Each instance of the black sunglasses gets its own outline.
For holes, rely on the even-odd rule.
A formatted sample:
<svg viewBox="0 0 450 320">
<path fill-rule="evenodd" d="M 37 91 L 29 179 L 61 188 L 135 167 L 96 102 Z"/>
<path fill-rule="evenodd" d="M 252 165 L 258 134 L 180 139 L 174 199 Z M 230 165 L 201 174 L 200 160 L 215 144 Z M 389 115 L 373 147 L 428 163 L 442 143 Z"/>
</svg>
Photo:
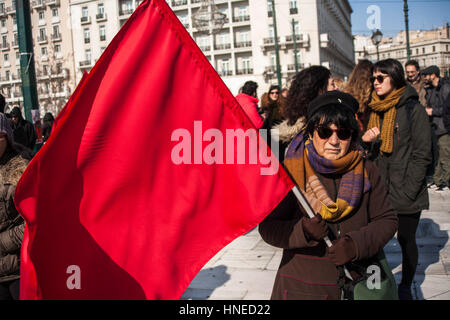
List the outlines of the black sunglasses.
<svg viewBox="0 0 450 320">
<path fill-rule="evenodd" d="M 321 139 L 327 139 L 331 137 L 334 132 L 336 132 L 339 139 L 342 140 L 347 140 L 352 137 L 353 130 L 348 128 L 331 129 L 331 128 L 324 126 L 318 126 L 316 129 L 318 134 Z"/>
<path fill-rule="evenodd" d="M 376 79 L 381 85 L 381 82 L 382 84 L 385 78 L 390 77 L 388 76 L 379 75 L 375 77 L 371 76 L 373 77 L 370 77 L 370 82 L 373 83 Z"/>
<path fill-rule="evenodd" d="M 273 92 L 270 92 L 270 94 L 279 94 L 279 92 L 277 91 Z"/>
</svg>

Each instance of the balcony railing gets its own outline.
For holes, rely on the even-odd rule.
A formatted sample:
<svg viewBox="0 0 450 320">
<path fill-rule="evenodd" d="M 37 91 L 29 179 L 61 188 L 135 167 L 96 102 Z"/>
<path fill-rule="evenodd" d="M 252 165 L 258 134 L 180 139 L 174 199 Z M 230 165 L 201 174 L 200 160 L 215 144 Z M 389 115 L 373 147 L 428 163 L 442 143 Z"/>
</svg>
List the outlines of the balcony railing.
<svg viewBox="0 0 450 320">
<path fill-rule="evenodd" d="M 252 46 L 252 42 L 250 41 L 239 41 L 241 42 L 236 42 L 235 44 L 235 48 L 243 48 L 250 47 Z"/>
<path fill-rule="evenodd" d="M 128 15 L 132 14 L 134 10 L 131 8 L 128 8 L 124 9 L 120 9 L 119 14 L 121 16 Z"/>
<path fill-rule="evenodd" d="M 7 43 L 1 43 L 0 46 L 0 50 L 5 51 L 5 50 L 9 50 L 10 48 L 10 43 L 6 42 Z"/>
<path fill-rule="evenodd" d="M 174 7 L 178 6 L 187 5 L 187 0 L 174 0 L 176 1 L 172 1 L 172 6 Z"/>
<path fill-rule="evenodd" d="M 274 66 L 266 66 L 265 68 L 265 72 L 270 73 L 274 73 L 276 71 L 276 67 Z"/>
<path fill-rule="evenodd" d="M 82 24 L 87 24 L 91 23 L 91 20 L 89 16 L 82 16 L 80 19 L 81 24 L 84 25 Z"/>
<path fill-rule="evenodd" d="M 274 44 L 274 39 L 276 38 L 272 37 L 267 37 L 269 38 L 264 38 L 263 41 L 265 45 Z M 277 39 L 278 43 L 280 40 L 280 39 L 278 36 Z"/>
<path fill-rule="evenodd" d="M 236 72 L 237 75 L 244 75 L 253 74 L 253 69 L 251 68 L 246 68 L 242 69 L 238 69 Z"/>
<path fill-rule="evenodd" d="M 85 61 L 80 61 L 79 64 L 80 67 L 90 67 L 92 62 L 90 61 L 92 60 L 83 60 Z"/>
<path fill-rule="evenodd" d="M 295 40 L 298 41 L 303 41 L 303 34 L 296 34 L 295 36 Z M 286 35 L 286 42 L 293 42 L 293 37 L 292 35 L 288 35 L 287 37 Z"/>
<path fill-rule="evenodd" d="M 60 0 L 46 0 L 46 4 L 49 6 L 59 6 L 60 4 Z"/>
<path fill-rule="evenodd" d="M 45 0 L 34 0 L 36 1 L 32 1 L 31 5 L 33 9 L 37 9 L 42 8 L 45 6 Z"/>
<path fill-rule="evenodd" d="M 225 43 L 227 44 L 216 44 L 214 47 L 215 50 L 224 50 L 229 49 L 231 48 L 231 44 L 229 43 Z"/>
<path fill-rule="evenodd" d="M 16 9 L 15 6 L 11 6 L 6 8 L 6 13 L 9 14 L 14 14 L 16 13 Z"/>
<path fill-rule="evenodd" d="M 46 40 L 48 40 L 46 35 L 42 35 L 44 36 L 38 36 L 37 40 L 38 42 L 39 43 L 43 43 L 48 41 Z"/>
<path fill-rule="evenodd" d="M 52 41 L 60 41 L 61 39 L 61 34 L 59 33 L 57 34 L 52 34 L 51 37 Z"/>
<path fill-rule="evenodd" d="M 242 15 L 238 16 L 234 16 L 233 18 L 233 22 L 242 22 L 249 21 L 250 19 L 250 15 Z"/>
<path fill-rule="evenodd" d="M 107 19 L 107 17 L 105 13 L 98 13 L 96 16 L 96 20 L 97 22 L 102 21 L 108 20 Z"/>
<path fill-rule="evenodd" d="M 199 46 L 199 48 L 203 51 L 210 51 L 211 50 L 211 46 Z"/>
<path fill-rule="evenodd" d="M 221 76 L 232 76 L 233 74 L 232 70 L 222 70 L 218 72 Z"/>
</svg>

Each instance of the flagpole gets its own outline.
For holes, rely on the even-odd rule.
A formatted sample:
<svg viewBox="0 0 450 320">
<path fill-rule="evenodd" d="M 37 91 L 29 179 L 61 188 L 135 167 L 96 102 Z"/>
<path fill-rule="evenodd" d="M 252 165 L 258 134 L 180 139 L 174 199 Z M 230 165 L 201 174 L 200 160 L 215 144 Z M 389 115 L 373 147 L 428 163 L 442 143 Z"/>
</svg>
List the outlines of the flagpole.
<svg viewBox="0 0 450 320">
<path fill-rule="evenodd" d="M 292 189 L 293 192 L 296 197 L 310 218 L 314 218 L 315 214 L 304 196 L 301 192 L 299 188 L 295 185 Z M 332 243 L 330 240 L 328 236 L 326 236 L 323 238 L 328 247 L 332 247 Z M 353 280 L 353 279 L 350 274 L 346 267 L 344 265 L 344 271 L 346 276 L 351 280 Z"/>
</svg>

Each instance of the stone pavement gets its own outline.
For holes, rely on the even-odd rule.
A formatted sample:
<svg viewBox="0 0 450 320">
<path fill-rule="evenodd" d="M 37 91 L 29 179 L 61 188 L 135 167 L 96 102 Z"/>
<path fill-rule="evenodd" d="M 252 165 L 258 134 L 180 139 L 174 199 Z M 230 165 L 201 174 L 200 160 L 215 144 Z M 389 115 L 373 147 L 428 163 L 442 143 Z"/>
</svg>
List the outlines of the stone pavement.
<svg viewBox="0 0 450 320">
<path fill-rule="evenodd" d="M 270 298 L 273 282 L 281 257 L 282 250 L 266 244 L 261 238 L 256 227 L 246 234 L 236 239 L 223 249 L 208 262 L 193 280 L 181 299 L 244 300 L 266 300 Z M 413 294 L 416 299 L 425 299 L 450 300 L 450 191 L 448 190 L 441 192 L 429 189 L 430 203 L 430 209 L 422 212 L 422 214 L 417 233 L 417 241 L 419 249 L 419 262 L 413 286 Z M 385 247 L 385 253 L 398 283 L 401 278 L 401 249 L 395 236 Z"/>
</svg>

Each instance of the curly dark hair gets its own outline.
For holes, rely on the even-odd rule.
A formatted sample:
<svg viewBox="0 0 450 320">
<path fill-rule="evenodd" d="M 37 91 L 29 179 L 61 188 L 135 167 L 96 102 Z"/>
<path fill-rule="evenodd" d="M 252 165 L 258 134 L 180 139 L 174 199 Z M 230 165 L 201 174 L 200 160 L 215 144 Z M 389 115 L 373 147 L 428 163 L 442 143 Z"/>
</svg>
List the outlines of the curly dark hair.
<svg viewBox="0 0 450 320">
<path fill-rule="evenodd" d="M 328 79 L 332 76 L 330 70 L 322 66 L 312 66 L 308 68 L 296 74 L 296 75 L 290 87 L 287 99 L 287 103 L 285 108 L 283 111 L 283 116 L 288 120 L 288 124 L 291 125 L 295 124 L 300 117 L 305 117 L 307 113 L 307 107 L 310 102 L 320 94 L 326 91 L 328 83 Z"/>
</svg>

